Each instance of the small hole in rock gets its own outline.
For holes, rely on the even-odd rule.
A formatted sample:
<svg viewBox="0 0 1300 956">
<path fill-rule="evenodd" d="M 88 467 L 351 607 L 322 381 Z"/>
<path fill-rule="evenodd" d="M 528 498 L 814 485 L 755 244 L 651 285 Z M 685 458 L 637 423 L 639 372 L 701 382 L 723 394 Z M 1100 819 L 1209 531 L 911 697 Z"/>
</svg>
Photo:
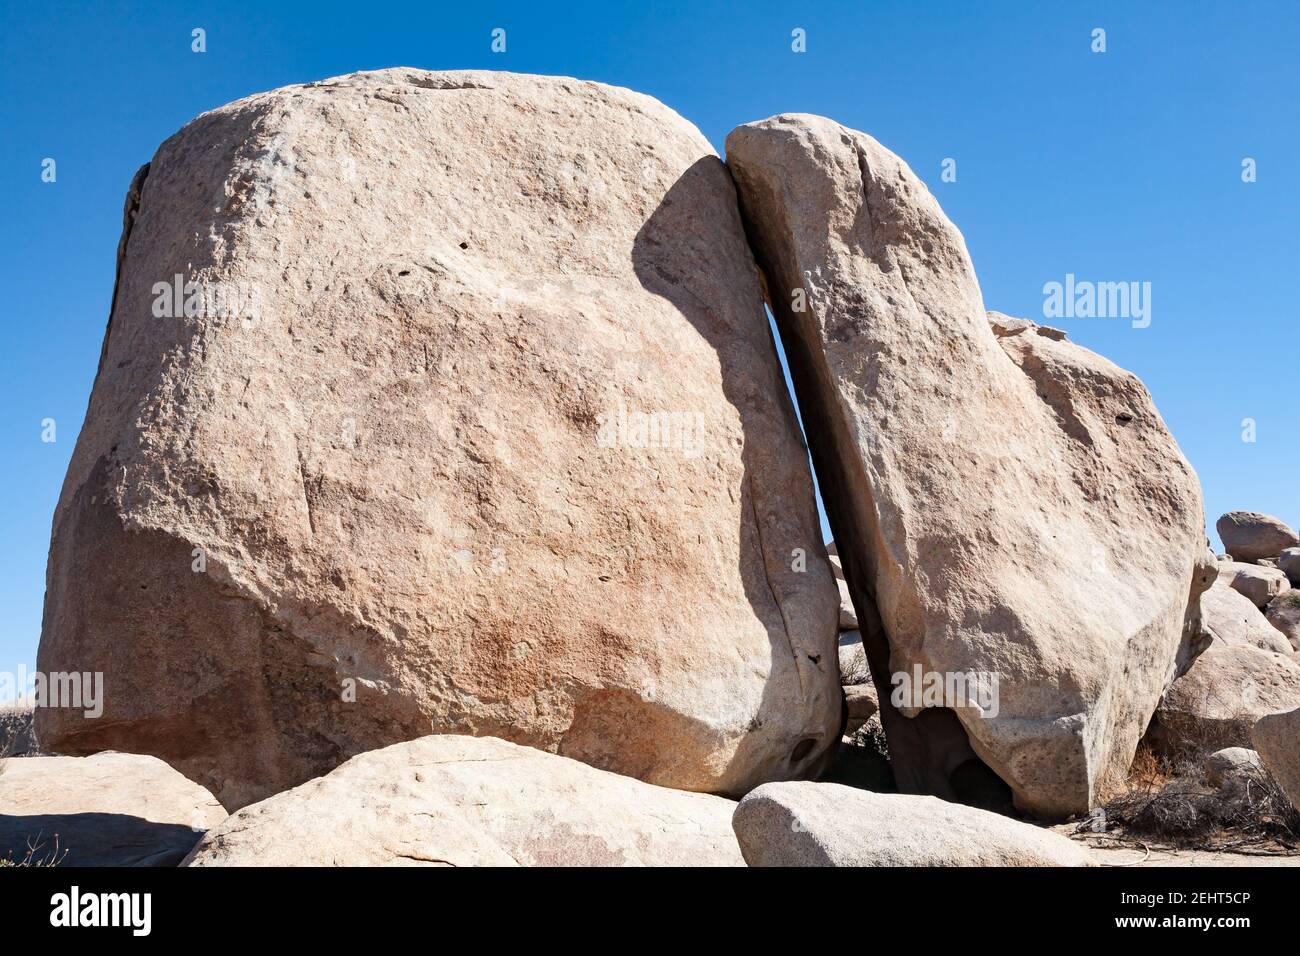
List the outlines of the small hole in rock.
<svg viewBox="0 0 1300 956">
<path fill-rule="evenodd" d="M 466 242 L 462 242 L 459 244 L 459 248 L 463 250 L 468 249 L 468 243 Z"/>
<path fill-rule="evenodd" d="M 402 270 L 398 272 L 398 276 L 407 276 L 410 274 L 410 270 Z"/>
<path fill-rule="evenodd" d="M 816 738 L 806 738 L 798 743 L 793 750 L 790 759 L 792 765 L 799 763 L 811 753 L 817 742 Z"/>
<path fill-rule="evenodd" d="M 1126 413 L 1121 413 L 1116 416 L 1116 422 L 1121 425 L 1127 425 L 1133 421 L 1133 415 Z"/>
</svg>

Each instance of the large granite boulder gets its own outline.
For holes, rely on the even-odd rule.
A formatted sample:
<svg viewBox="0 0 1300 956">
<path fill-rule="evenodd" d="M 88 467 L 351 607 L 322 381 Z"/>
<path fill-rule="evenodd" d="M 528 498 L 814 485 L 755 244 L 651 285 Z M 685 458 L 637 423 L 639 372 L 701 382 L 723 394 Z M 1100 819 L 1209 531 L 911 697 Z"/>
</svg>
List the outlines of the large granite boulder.
<svg viewBox="0 0 1300 956">
<path fill-rule="evenodd" d="M 438 731 L 503 736 L 668 787 L 739 794 L 762 782 L 810 773 L 838 738 L 841 704 L 834 647 L 839 603 L 819 532 L 805 450 L 782 378 L 729 174 L 696 128 L 649 96 L 563 77 L 400 69 L 358 74 L 252 96 L 200 116 L 163 144 L 131 189 L 114 302 L 95 386 L 55 516 L 39 667 L 104 672 L 103 719 L 59 709 L 37 715 L 41 742 L 63 753 L 125 748 L 160 755 L 234 808 L 324 773 L 353 754 Z"/>
<path fill-rule="evenodd" d="M 1143 730 L 1175 668 L 1195 566 L 1205 547 L 1200 486 L 1138 378 L 1035 323 L 987 315 L 963 238 L 904 162 L 870 137 L 817 116 L 783 115 L 736 128 L 726 140 L 754 253 L 767 274 L 769 299 L 780 328 L 828 513 L 880 696 L 889 749 L 901 790 L 971 800 L 1002 778 L 1024 810 L 1053 816 L 1086 810 L 1107 785 L 1122 782 Z M 963 673 L 1000 681 L 996 714 L 953 695 L 942 708 L 888 703 L 893 677 L 918 671 L 947 680 Z"/>
<path fill-rule="evenodd" d="M 204 834 L 227 816 L 212 795 L 154 757 L 121 753 L 101 753 L 90 757 L 38 756 L 0 761 L 0 859 L 37 865 L 80 866 L 176 866 Z"/>
<path fill-rule="evenodd" d="M 720 797 L 661 788 L 561 757 L 491 738 L 439 735 L 399 744 L 354 757 L 327 775 L 240 810 L 202 840 L 186 863 L 192 866 L 374 866 L 378 865 L 631 866 L 732 866 L 744 864 L 729 823 L 736 803 Z"/>
</svg>

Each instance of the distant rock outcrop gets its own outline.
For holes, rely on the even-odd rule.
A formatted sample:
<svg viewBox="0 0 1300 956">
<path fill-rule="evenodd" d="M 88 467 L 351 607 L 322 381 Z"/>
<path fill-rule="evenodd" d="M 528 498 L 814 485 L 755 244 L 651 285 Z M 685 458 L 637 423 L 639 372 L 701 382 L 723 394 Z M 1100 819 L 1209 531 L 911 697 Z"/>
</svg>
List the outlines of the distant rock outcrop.
<svg viewBox="0 0 1300 956">
<path fill-rule="evenodd" d="M 1275 559 L 1283 550 L 1300 546 L 1300 540 L 1295 531 L 1278 518 L 1263 513 L 1246 511 L 1231 511 L 1221 516 L 1216 523 L 1216 529 L 1227 551 L 1236 561 L 1250 563 L 1263 559 Z"/>
</svg>

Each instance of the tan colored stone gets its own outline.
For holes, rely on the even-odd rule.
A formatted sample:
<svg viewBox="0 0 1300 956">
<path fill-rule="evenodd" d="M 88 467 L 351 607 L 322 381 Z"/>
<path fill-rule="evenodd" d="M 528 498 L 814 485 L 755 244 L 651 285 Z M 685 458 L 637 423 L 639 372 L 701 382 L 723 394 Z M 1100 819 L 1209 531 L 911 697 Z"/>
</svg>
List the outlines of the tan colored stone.
<svg viewBox="0 0 1300 956">
<path fill-rule="evenodd" d="M 1237 790 L 1247 783 L 1256 784 L 1263 778 L 1263 770 L 1259 754 L 1254 750 L 1244 747 L 1229 747 L 1214 752 L 1207 757 L 1204 766 L 1206 782 L 1216 789 Z"/>
<path fill-rule="evenodd" d="M 1092 866 L 1088 850 L 1055 833 L 990 812 L 925 796 L 876 793 L 831 783 L 794 782 L 762 785 L 741 800 L 732 822 L 746 862 L 751 866 Z"/>
<path fill-rule="evenodd" d="M 195 847 L 187 866 L 384 866 L 417 865 L 472 866 L 730 866 L 743 864 L 729 821 L 736 804 L 721 797 L 663 789 L 561 757 L 491 738 L 440 735 L 399 744 L 354 757 L 325 776 L 239 810 Z"/>
<path fill-rule="evenodd" d="M 1212 636 L 1233 645 L 1249 646 L 1274 653 L 1288 655 L 1293 650 L 1286 638 L 1247 597 L 1220 581 L 1200 597 L 1205 629 Z"/>
<path fill-rule="evenodd" d="M 851 736 L 868 722 L 870 718 L 879 712 L 879 701 L 874 683 L 869 681 L 861 684 L 843 686 L 847 713 L 845 734 Z"/>
<path fill-rule="evenodd" d="M 880 694 L 890 753 L 902 789 L 959 798 L 972 774 L 987 783 L 981 760 L 1009 785 L 1020 808 L 1050 816 L 1084 810 L 1126 775 L 1136 744 L 1174 670 L 1195 564 L 1205 546 L 1200 486 L 1137 377 L 1029 322 L 1010 335 L 991 327 L 963 238 L 905 163 L 870 137 L 817 116 L 785 115 L 739 127 L 728 136 L 727 151 L 755 254 L 764 270 L 826 504 Z M 1000 677 L 1000 712 L 990 719 L 969 706 L 898 711 L 887 703 L 888 677 L 916 666 L 943 675 L 983 671 Z"/>
<path fill-rule="evenodd" d="M 1221 516 L 1216 523 L 1216 529 L 1228 553 L 1238 562 L 1251 562 L 1261 559 L 1277 558 L 1284 549 L 1300 546 L 1300 540 L 1295 531 L 1279 519 L 1270 515 L 1246 511 L 1232 511 Z"/>
<path fill-rule="evenodd" d="M 1156 740 L 1165 748 L 1176 753 L 1205 754 L 1227 747 L 1252 747 L 1251 731 L 1257 721 L 1267 714 L 1300 706 L 1300 666 L 1292 656 L 1264 650 L 1249 644 L 1216 640 L 1195 661 L 1186 674 L 1174 681 L 1162 700 L 1156 714 Z"/>
<path fill-rule="evenodd" d="M 844 576 L 835 543 L 833 541 L 826 544 L 828 556 L 840 595 L 840 607 L 839 626 L 841 631 L 856 630 L 859 626 L 858 620 Z"/>
<path fill-rule="evenodd" d="M 1300 547 L 1284 549 L 1278 556 L 1277 565 L 1287 576 L 1292 585 L 1300 586 Z"/>
<path fill-rule="evenodd" d="M 1266 566 L 1232 561 L 1218 564 L 1218 575 L 1229 587 L 1246 597 L 1256 608 L 1262 608 L 1279 595 L 1289 589 L 1289 583 L 1285 575 L 1279 570 Z"/>
<path fill-rule="evenodd" d="M 1300 652 L 1300 590 L 1291 589 L 1273 598 L 1264 611 L 1266 620 L 1285 637 L 1293 651 Z"/>
<path fill-rule="evenodd" d="M 0 860 L 67 867 L 94 866 L 175 866 L 206 832 L 227 816 L 211 794 L 152 756 L 106 752 L 87 757 L 39 756 L 7 759 L 0 764 Z"/>
<path fill-rule="evenodd" d="M 563 77 L 389 69 L 262 93 L 201 115 L 161 146 L 135 192 L 103 358 L 55 518 L 39 666 L 104 672 L 104 718 L 48 711 L 37 720 L 42 741 L 64 753 L 126 748 L 159 754 L 235 808 L 326 772 L 350 755 L 437 731 L 503 736 L 666 786 L 739 794 L 762 782 L 808 773 L 838 740 L 841 699 L 835 661 L 837 595 L 821 543 L 804 446 L 781 376 L 729 175 L 698 130 L 649 96 Z M 154 315 L 174 275 L 227 293 L 193 315 Z M 794 549 L 807 552 L 806 570 L 792 568 Z"/>
<path fill-rule="evenodd" d="M 1300 708 L 1265 715 L 1255 725 L 1251 735 L 1253 744 L 1262 762 L 1296 809 L 1300 811 Z"/>
</svg>

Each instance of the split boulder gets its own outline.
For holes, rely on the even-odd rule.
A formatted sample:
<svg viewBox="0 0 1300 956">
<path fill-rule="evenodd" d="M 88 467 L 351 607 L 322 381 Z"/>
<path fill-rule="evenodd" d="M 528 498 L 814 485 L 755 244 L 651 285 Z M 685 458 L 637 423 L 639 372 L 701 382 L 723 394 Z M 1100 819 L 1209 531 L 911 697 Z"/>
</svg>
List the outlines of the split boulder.
<svg viewBox="0 0 1300 956">
<path fill-rule="evenodd" d="M 813 115 L 784 115 L 739 127 L 727 137 L 727 156 L 785 347 L 826 505 L 880 695 L 890 754 L 901 789 L 963 800 L 1001 778 L 1021 808 L 1048 816 L 1087 810 L 1106 786 L 1122 782 L 1140 737 L 1175 667 L 1196 562 L 1204 549 L 1203 510 L 1198 481 L 1137 377 L 1035 323 L 987 314 L 963 238 L 907 165 L 867 135 Z M 928 674 L 998 676 L 996 716 L 956 698 L 948 708 L 891 707 L 889 676 L 918 668 Z"/>
</svg>

